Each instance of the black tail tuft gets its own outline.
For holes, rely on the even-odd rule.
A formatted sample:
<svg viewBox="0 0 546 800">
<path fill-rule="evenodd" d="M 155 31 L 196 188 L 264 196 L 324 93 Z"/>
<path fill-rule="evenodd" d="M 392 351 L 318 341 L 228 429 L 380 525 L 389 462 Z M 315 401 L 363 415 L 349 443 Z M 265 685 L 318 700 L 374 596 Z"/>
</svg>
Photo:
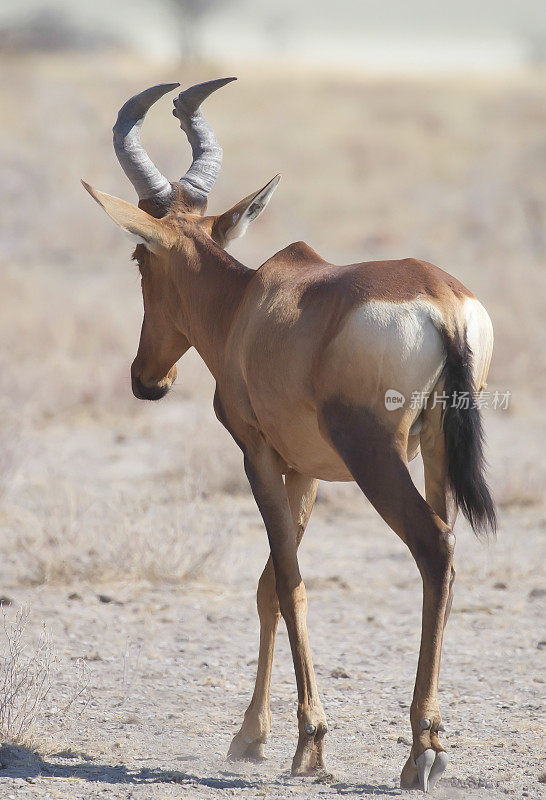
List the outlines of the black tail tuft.
<svg viewBox="0 0 546 800">
<path fill-rule="evenodd" d="M 494 503 L 485 479 L 484 436 L 482 420 L 480 410 L 472 402 L 475 389 L 472 374 L 472 353 L 465 336 L 457 335 L 453 339 L 445 330 L 443 335 L 446 352 L 446 362 L 444 370 L 444 391 L 449 399 L 443 417 L 443 425 L 447 458 L 448 480 L 457 505 L 470 523 L 477 536 L 495 534 L 497 521 Z M 469 408 L 456 407 L 452 400 L 456 397 L 460 397 L 463 391 L 470 400 Z"/>
</svg>

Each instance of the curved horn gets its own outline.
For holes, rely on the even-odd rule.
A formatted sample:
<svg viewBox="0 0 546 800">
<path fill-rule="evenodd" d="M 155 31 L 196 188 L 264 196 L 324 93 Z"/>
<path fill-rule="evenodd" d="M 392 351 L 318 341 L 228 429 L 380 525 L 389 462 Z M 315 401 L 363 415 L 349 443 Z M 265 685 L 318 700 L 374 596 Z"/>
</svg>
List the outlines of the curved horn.
<svg viewBox="0 0 546 800">
<path fill-rule="evenodd" d="M 209 81 L 193 86 L 182 92 L 174 101 L 173 115 L 179 119 L 181 128 L 186 134 L 192 149 L 193 160 L 192 164 L 180 181 L 194 194 L 205 200 L 221 170 L 222 156 L 222 150 L 212 129 L 206 121 L 199 108 L 202 103 L 211 93 L 237 78 L 230 77 Z"/>
<path fill-rule="evenodd" d="M 148 156 L 141 143 L 140 132 L 146 113 L 153 104 L 166 93 L 178 87 L 180 83 L 170 83 L 151 87 L 129 99 L 120 110 L 113 131 L 113 141 L 115 152 L 121 166 L 137 192 L 140 200 L 153 199 L 162 203 L 167 203 L 172 193 L 172 187 L 169 181 L 159 171 Z"/>
</svg>

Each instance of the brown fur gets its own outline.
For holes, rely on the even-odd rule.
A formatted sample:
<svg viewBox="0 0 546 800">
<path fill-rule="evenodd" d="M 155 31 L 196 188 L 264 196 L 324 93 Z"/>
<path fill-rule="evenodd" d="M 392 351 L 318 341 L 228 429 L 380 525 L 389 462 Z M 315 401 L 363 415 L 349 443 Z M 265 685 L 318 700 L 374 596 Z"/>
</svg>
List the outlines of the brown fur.
<svg viewBox="0 0 546 800">
<path fill-rule="evenodd" d="M 248 212 L 252 220 L 257 198 L 268 201 L 272 182 L 219 216 L 204 216 L 205 208 L 193 208 L 178 190 L 169 213 L 158 220 L 151 204 L 140 210 L 88 188 L 95 198 L 123 228 L 144 238 L 135 251 L 142 277 L 144 319 L 138 352 L 131 369 L 136 396 L 153 399 L 163 396 L 176 376 L 176 362 L 190 346 L 195 346 L 216 380 L 215 412 L 243 452 L 246 474 L 266 527 L 271 553 L 259 583 L 260 648 L 255 689 L 241 728 L 231 743 L 230 757 L 261 759 L 270 727 L 269 692 L 275 635 L 280 613 L 284 617 L 290 639 L 298 691 L 298 744 L 292 765 L 293 773 L 306 774 L 324 767 L 324 738 L 327 726 L 314 675 L 306 625 L 306 595 L 298 564 L 297 549 L 313 506 L 319 479 L 355 480 L 386 521 L 409 547 L 423 578 L 423 618 L 421 646 L 411 714 L 413 745 L 402 775 L 402 785 L 415 786 L 417 781 L 416 759 L 427 749 L 440 754 L 440 717 L 437 694 L 442 637 L 452 597 L 454 536 L 451 532 L 456 513 L 450 496 L 441 415 L 436 411 L 385 410 L 384 390 L 411 378 L 419 389 L 441 388 L 445 357 L 442 337 L 465 328 L 467 315 L 473 313 L 488 343 L 491 337 L 485 312 L 462 283 L 432 264 L 412 259 L 335 266 L 324 261 L 303 241 L 290 245 L 254 271 L 243 266 L 222 249 Z M 425 466 L 426 501 L 415 488 L 407 470 L 407 461 L 418 451 L 420 442 Z M 475 382 L 484 382 L 491 354 L 489 344 L 474 355 Z M 409 431 L 419 415 L 423 418 L 421 436 Z"/>
</svg>

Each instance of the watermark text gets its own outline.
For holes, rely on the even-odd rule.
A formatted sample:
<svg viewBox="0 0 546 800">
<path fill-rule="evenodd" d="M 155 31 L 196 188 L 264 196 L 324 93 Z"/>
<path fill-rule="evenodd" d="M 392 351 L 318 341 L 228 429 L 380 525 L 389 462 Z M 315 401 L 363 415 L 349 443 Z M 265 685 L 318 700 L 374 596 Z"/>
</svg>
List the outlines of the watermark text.
<svg viewBox="0 0 546 800">
<path fill-rule="evenodd" d="M 483 390 L 479 392 L 455 391 L 451 393 L 441 392 L 412 391 L 408 404 L 409 409 L 414 410 L 432 409 L 439 407 L 443 410 L 454 408 L 462 410 L 475 409 L 489 409 L 505 411 L 509 410 L 512 394 L 510 390 L 500 391 L 487 391 Z M 394 411 L 403 408 L 406 404 L 406 397 L 395 389 L 388 389 L 385 393 L 384 401 L 386 409 Z"/>
</svg>

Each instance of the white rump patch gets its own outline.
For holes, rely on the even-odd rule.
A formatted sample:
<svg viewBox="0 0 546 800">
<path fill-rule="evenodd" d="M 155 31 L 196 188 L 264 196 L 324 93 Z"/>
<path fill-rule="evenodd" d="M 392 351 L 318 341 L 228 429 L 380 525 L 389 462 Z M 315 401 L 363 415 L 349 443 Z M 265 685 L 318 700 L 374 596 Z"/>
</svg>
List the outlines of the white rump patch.
<svg viewBox="0 0 546 800">
<path fill-rule="evenodd" d="M 416 392 L 424 394 L 432 391 L 442 371 L 445 359 L 443 343 L 439 329 L 444 322 L 440 309 L 424 299 L 417 299 L 408 302 L 394 303 L 383 301 L 371 301 L 357 308 L 351 313 L 342 329 L 331 344 L 338 364 L 343 365 L 339 379 L 345 387 L 346 396 L 355 402 L 374 405 L 379 408 L 384 407 L 384 398 L 386 390 L 394 390 L 405 397 L 403 410 L 410 413 L 416 426 L 411 433 L 417 433 L 417 420 L 424 404 L 416 404 L 412 399 Z"/>
</svg>

